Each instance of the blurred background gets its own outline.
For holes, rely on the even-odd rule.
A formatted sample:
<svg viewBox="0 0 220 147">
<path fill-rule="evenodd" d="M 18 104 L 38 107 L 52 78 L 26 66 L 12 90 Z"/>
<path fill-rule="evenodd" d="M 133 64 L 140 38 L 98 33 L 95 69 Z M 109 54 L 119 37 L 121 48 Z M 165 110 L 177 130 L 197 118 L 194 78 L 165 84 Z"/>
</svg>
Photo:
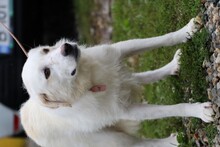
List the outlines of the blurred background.
<svg viewBox="0 0 220 147">
<path fill-rule="evenodd" d="M 39 45 L 52 45 L 61 38 L 67 38 L 74 41 L 87 42 L 90 44 L 110 42 L 111 30 L 110 23 L 110 8 L 111 0 L 93 0 L 88 3 L 77 0 L 64 0 L 60 1 L 46 0 L 0 0 L 0 21 L 10 28 L 10 29 L 20 41 L 26 50 L 36 47 Z M 23 65 L 26 59 L 26 57 L 13 39 L 9 35 L 7 31 L 0 25 L 0 147 L 33 147 L 37 146 L 31 140 L 27 139 L 20 122 L 19 109 L 22 103 L 28 99 L 28 95 L 22 85 L 21 73 Z M 94 16 L 95 20 L 91 21 L 91 24 L 87 24 L 88 27 L 79 35 L 76 20 L 78 11 L 81 11 L 78 13 L 83 13 L 84 17 L 89 17 Z M 91 4 L 96 5 L 96 10 L 93 10 L 93 13 L 89 12 Z M 78 3 L 80 5 L 87 5 L 86 8 L 77 8 Z M 86 18 L 82 18 L 83 21 Z M 85 28 L 81 28 L 82 31 Z M 86 36 L 83 32 L 86 32 Z"/>
<path fill-rule="evenodd" d="M 44 0 L 0 0 L 0 21 L 7 25 L 22 43 L 26 50 L 28 50 L 41 44 L 48 44 L 52 45 L 58 40 L 63 37 L 68 38 L 72 40 L 78 40 L 78 35 L 75 24 L 74 8 L 73 0 L 64 0 L 60 1 Z M 14 147 L 35 146 L 31 143 L 26 143 L 25 134 L 21 126 L 18 111 L 22 103 L 28 99 L 28 96 L 22 85 L 21 72 L 24 63 L 26 59 L 26 57 L 14 41 L 2 27 L 0 27 L 0 147 Z"/>
</svg>

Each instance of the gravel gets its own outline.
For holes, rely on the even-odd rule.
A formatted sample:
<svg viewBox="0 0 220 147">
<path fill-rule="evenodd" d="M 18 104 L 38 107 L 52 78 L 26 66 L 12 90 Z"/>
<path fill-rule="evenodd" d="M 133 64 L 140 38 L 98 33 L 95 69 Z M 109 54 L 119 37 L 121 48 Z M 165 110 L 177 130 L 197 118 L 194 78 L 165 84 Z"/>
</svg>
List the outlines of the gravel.
<svg viewBox="0 0 220 147">
<path fill-rule="evenodd" d="M 203 3 L 205 9 L 203 14 L 205 28 L 207 29 L 210 35 L 209 36 L 209 44 L 208 44 L 211 55 L 209 59 L 209 60 L 204 61 L 203 66 L 205 68 L 206 68 L 207 75 L 206 79 L 209 84 L 209 86 L 207 90 L 208 96 L 208 97 L 213 103 L 213 110 L 215 111 L 214 122 L 217 126 L 217 130 L 218 132 L 216 135 L 215 139 L 213 140 L 215 147 L 220 147 L 220 96 L 220 1 L 218 0 L 206 0 L 201 2 Z"/>
</svg>

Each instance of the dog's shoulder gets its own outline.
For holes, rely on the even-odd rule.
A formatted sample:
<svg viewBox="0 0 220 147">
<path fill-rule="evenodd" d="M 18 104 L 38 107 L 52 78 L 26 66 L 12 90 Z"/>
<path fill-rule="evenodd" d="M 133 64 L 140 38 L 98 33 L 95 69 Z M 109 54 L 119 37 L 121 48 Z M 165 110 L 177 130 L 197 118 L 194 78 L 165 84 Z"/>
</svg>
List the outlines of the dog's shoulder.
<svg viewBox="0 0 220 147">
<path fill-rule="evenodd" d="M 103 60 L 104 61 L 109 59 L 113 60 L 111 59 L 119 59 L 120 55 L 120 51 L 115 48 L 110 44 L 104 44 L 102 45 L 98 45 L 91 47 L 90 47 L 83 49 L 83 53 L 84 52 L 88 55 L 99 60 Z"/>
</svg>

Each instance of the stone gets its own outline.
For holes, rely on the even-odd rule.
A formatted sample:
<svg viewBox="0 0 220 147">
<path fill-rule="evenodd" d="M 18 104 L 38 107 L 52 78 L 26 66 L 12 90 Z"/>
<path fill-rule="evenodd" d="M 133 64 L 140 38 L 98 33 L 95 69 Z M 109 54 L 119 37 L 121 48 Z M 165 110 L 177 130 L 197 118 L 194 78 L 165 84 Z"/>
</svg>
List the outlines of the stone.
<svg viewBox="0 0 220 147">
<path fill-rule="evenodd" d="M 217 90 L 219 90 L 220 88 L 220 83 L 219 81 L 216 85 Z"/>
<path fill-rule="evenodd" d="M 211 93 L 212 97 L 217 97 L 217 90 L 214 88 L 212 88 Z M 219 100 L 219 102 L 220 102 L 220 101 Z"/>
<path fill-rule="evenodd" d="M 219 48 L 215 48 L 215 52 L 219 54 L 220 53 L 220 49 Z"/>
<path fill-rule="evenodd" d="M 220 89 L 217 89 L 217 94 L 219 97 L 220 93 Z"/>
<path fill-rule="evenodd" d="M 218 111 L 217 111 L 214 117 L 214 120 L 218 120 L 220 117 L 220 112 Z M 220 124 L 220 123 L 219 122 L 219 124 Z"/>
<path fill-rule="evenodd" d="M 210 61 L 213 62 L 215 62 L 216 59 L 215 56 L 211 55 L 210 57 Z"/>
<path fill-rule="evenodd" d="M 220 73 L 219 72 L 217 76 L 218 76 L 219 79 L 220 77 Z"/>
<path fill-rule="evenodd" d="M 218 54 L 216 58 L 214 57 L 213 56 L 215 63 L 220 64 L 220 54 Z"/>
<path fill-rule="evenodd" d="M 220 74 L 220 66 L 218 64 L 217 66 L 217 70 Z"/>
<path fill-rule="evenodd" d="M 206 76 L 206 82 L 209 83 L 211 81 L 212 77 L 210 76 Z"/>
<path fill-rule="evenodd" d="M 209 88 L 207 89 L 208 99 L 211 100 L 212 100 L 213 96 L 212 95 L 211 89 Z"/>
<path fill-rule="evenodd" d="M 214 103 L 218 105 L 219 108 L 220 106 L 220 97 L 213 97 L 213 99 L 212 99 Z"/>
<path fill-rule="evenodd" d="M 219 111 L 219 109 L 218 105 L 214 104 L 213 103 L 212 107 L 214 111 L 215 112 Z"/>
<path fill-rule="evenodd" d="M 213 77 L 218 78 L 218 73 L 220 72 L 214 71 L 213 73 Z"/>
<path fill-rule="evenodd" d="M 206 71 L 208 75 L 211 75 L 213 73 L 213 69 L 209 67 L 209 69 L 208 67 Z"/>
<path fill-rule="evenodd" d="M 204 68 L 206 68 L 211 67 L 211 63 L 209 61 L 205 60 L 204 59 L 202 66 Z"/>
<path fill-rule="evenodd" d="M 218 2 L 217 5 L 217 7 L 220 7 L 220 2 Z"/>
<path fill-rule="evenodd" d="M 213 76 L 212 83 L 214 85 L 216 85 L 219 80 L 218 78 L 214 77 Z"/>
</svg>

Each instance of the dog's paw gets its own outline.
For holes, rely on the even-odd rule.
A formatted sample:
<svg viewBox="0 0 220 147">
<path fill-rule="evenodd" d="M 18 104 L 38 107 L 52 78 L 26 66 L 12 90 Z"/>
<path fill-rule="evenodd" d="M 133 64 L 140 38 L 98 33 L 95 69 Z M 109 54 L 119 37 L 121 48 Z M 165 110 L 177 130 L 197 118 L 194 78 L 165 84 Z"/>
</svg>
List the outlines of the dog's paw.
<svg viewBox="0 0 220 147">
<path fill-rule="evenodd" d="M 197 18 L 192 18 L 187 25 L 183 27 L 180 31 L 184 38 L 183 38 L 182 42 L 186 42 L 193 37 L 194 34 L 201 29 L 203 25 L 202 24 L 201 18 L 199 17 L 195 17 Z"/>
<path fill-rule="evenodd" d="M 164 139 L 163 142 L 164 140 L 163 147 L 174 147 L 179 145 L 177 138 L 177 133 L 172 133 L 169 137 Z"/>
<path fill-rule="evenodd" d="M 170 145 L 177 146 L 179 145 L 177 138 L 178 133 L 177 135 L 177 133 L 172 133 L 169 138 L 169 141 Z"/>
<path fill-rule="evenodd" d="M 178 75 L 179 74 L 180 66 L 180 61 L 181 53 L 181 49 L 178 49 L 175 54 L 172 61 L 170 62 L 171 66 L 171 71 L 170 75 Z"/>
<path fill-rule="evenodd" d="M 214 113 L 214 111 L 213 111 L 211 102 L 207 102 L 203 103 L 198 103 L 197 107 L 198 105 L 198 107 L 194 109 L 198 109 L 194 111 L 198 111 L 198 117 L 202 119 L 203 121 L 207 123 L 212 122 L 214 121 L 213 117 Z"/>
</svg>

